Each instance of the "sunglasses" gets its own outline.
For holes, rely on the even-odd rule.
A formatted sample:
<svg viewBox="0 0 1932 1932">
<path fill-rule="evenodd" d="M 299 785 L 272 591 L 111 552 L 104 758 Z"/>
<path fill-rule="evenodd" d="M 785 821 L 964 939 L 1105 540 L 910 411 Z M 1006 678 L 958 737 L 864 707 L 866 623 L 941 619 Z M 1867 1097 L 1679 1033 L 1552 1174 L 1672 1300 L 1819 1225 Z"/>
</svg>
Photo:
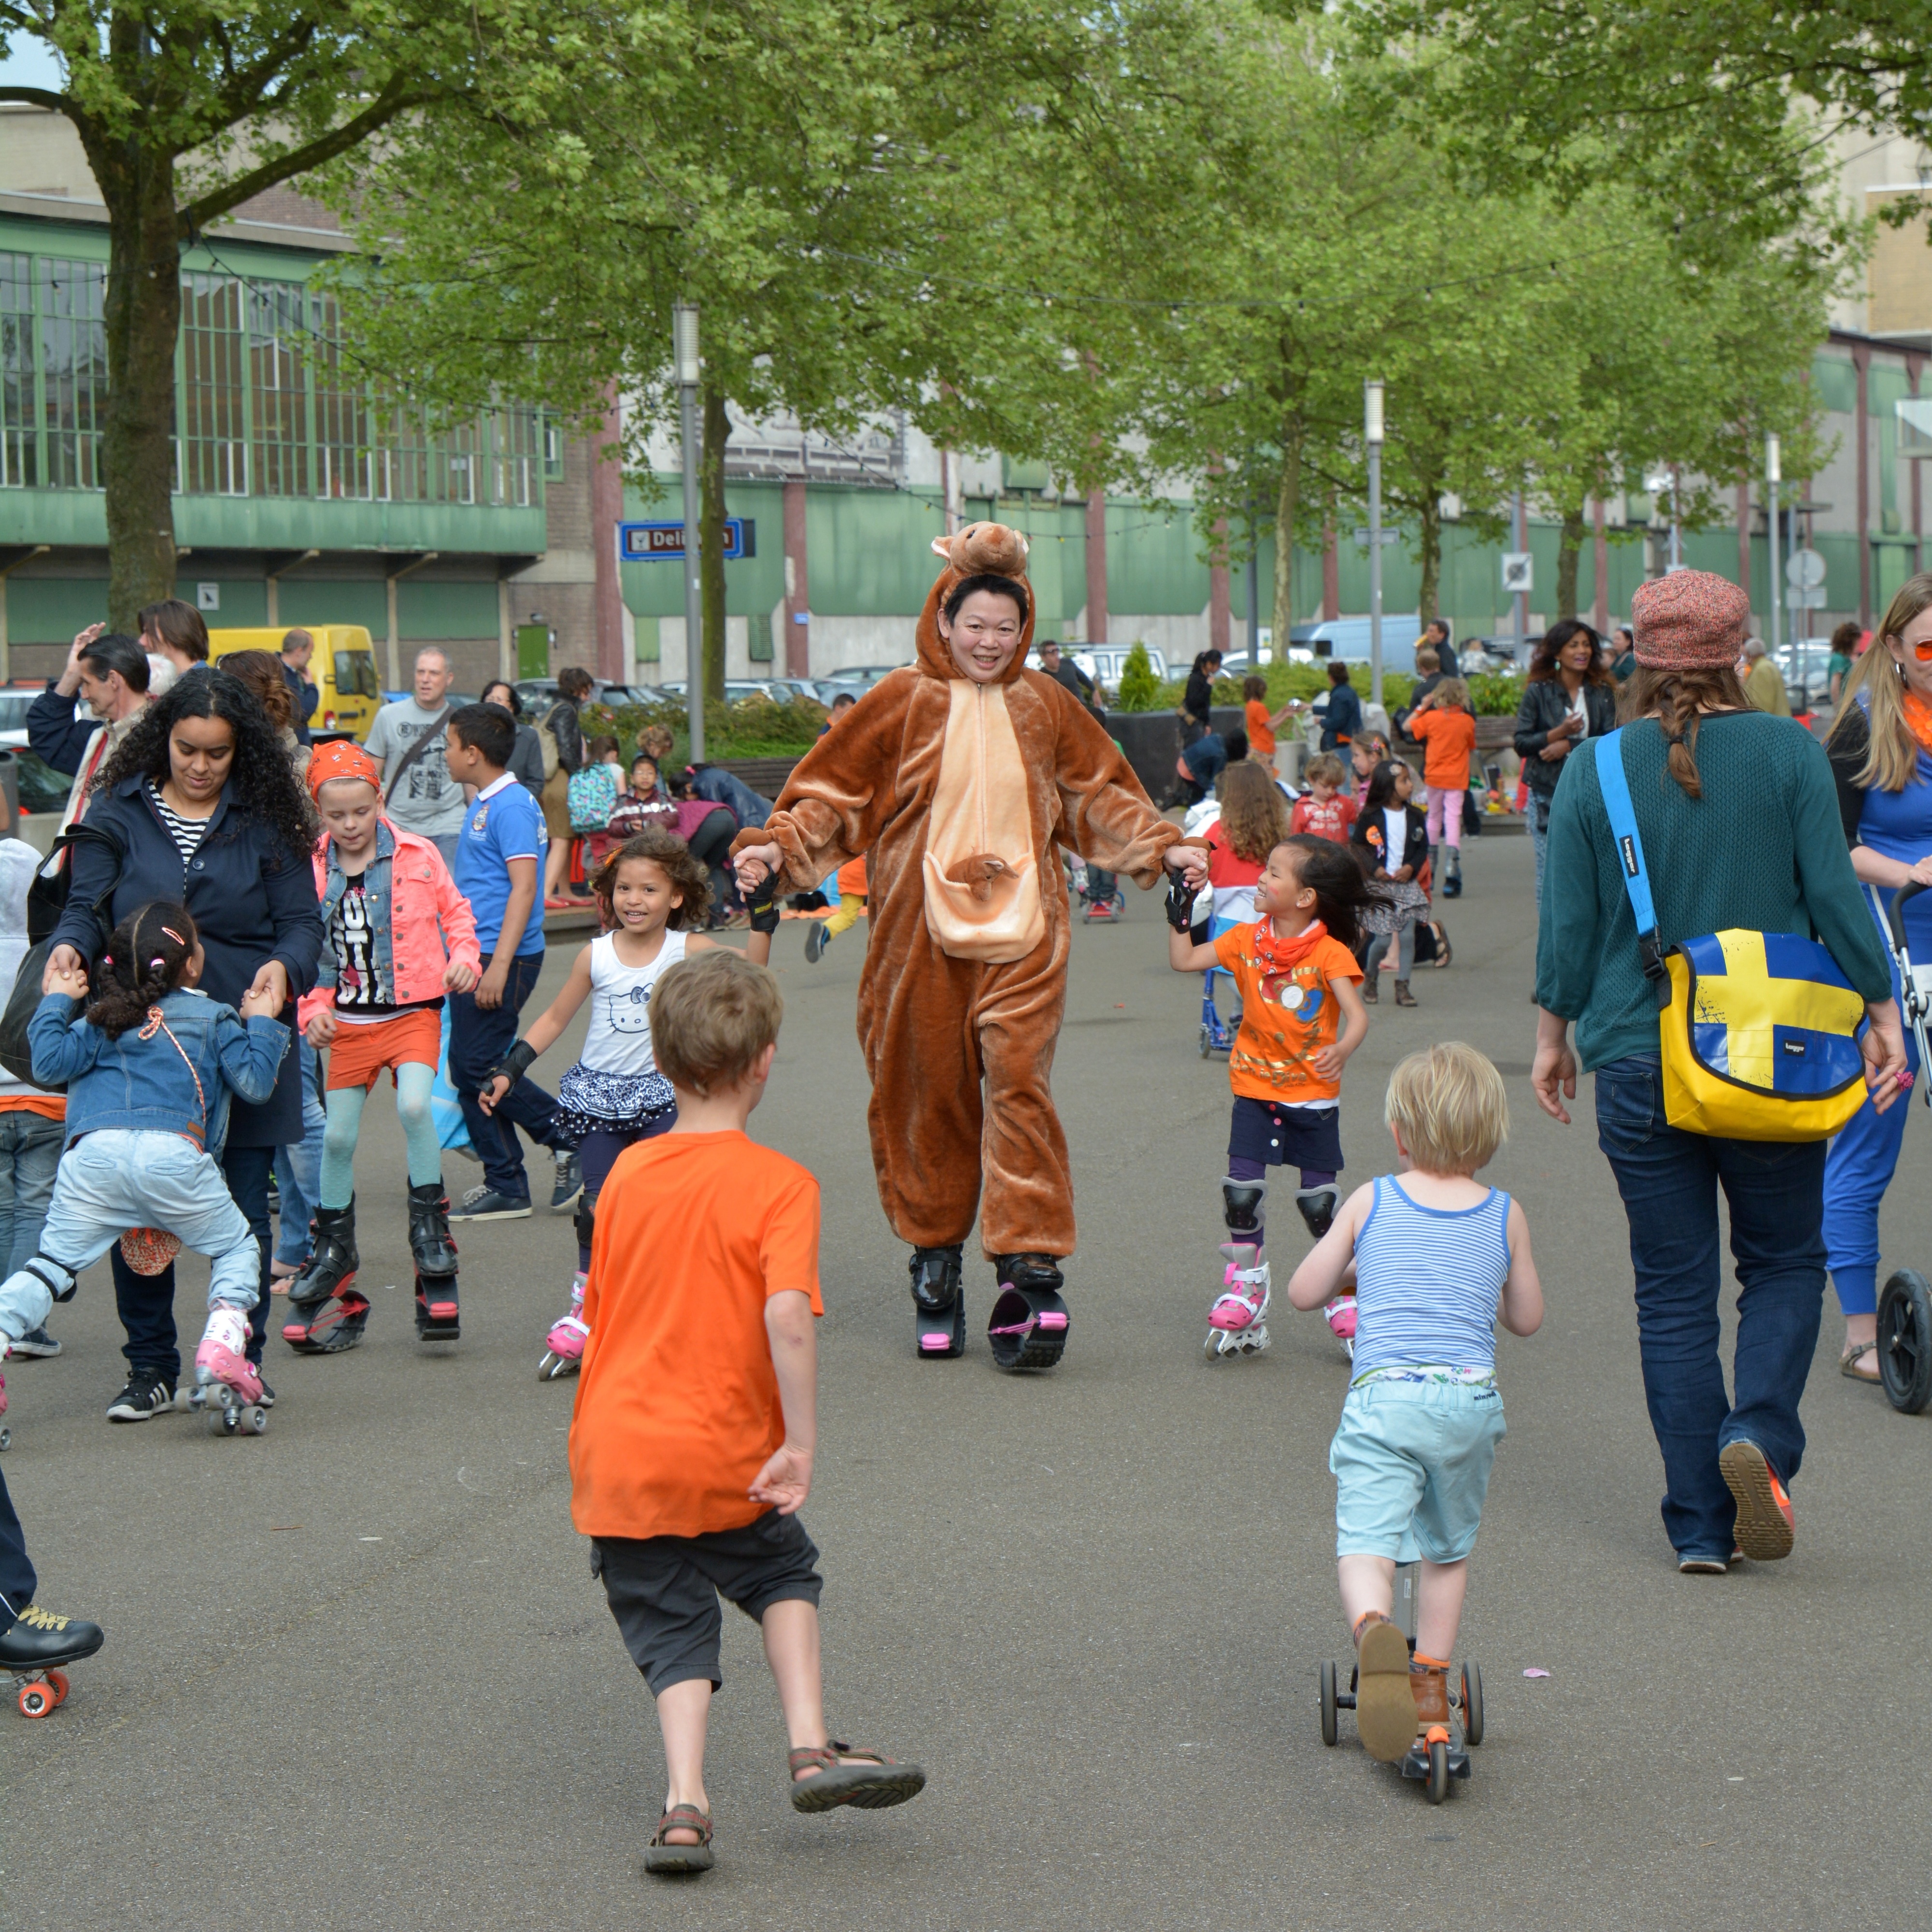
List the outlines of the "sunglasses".
<svg viewBox="0 0 1932 1932">
<path fill-rule="evenodd" d="M 1915 655 L 1921 662 L 1932 663 L 1932 637 L 1916 642 L 1912 647 Z"/>
</svg>

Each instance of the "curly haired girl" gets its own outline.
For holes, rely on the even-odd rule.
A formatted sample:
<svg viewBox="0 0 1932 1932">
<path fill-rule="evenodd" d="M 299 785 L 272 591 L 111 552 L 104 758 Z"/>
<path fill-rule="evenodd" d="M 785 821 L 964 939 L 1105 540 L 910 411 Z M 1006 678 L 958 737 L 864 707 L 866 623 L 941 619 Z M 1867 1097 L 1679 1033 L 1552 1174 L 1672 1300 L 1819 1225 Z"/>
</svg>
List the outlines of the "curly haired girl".
<svg viewBox="0 0 1932 1932">
<path fill-rule="evenodd" d="M 550 1379 L 577 1370 L 589 1332 L 581 1317 L 596 1198 L 620 1153 L 635 1142 L 668 1130 L 676 1120 L 676 1100 L 652 1054 L 648 1007 L 653 986 L 670 965 L 716 943 L 700 935 L 710 902 L 706 870 L 678 836 L 658 828 L 648 828 L 627 841 L 598 869 L 592 884 L 608 931 L 578 954 L 564 989 L 511 1049 L 479 1102 L 491 1112 L 538 1056 L 557 1040 L 587 998 L 593 1003 L 583 1053 L 558 1084 L 558 1126 L 578 1140 L 584 1190 L 575 1217 L 579 1250 L 568 1311 L 550 1328 L 539 1373 Z"/>
</svg>

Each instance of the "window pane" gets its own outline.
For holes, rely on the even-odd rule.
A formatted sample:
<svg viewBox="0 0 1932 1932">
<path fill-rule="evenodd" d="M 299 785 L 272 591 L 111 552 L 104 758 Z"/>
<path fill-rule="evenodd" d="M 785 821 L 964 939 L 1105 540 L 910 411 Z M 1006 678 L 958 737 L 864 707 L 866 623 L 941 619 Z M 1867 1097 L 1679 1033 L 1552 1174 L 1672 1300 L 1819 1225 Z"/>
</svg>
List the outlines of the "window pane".
<svg viewBox="0 0 1932 1932">
<path fill-rule="evenodd" d="M 376 489 L 367 386 L 353 364 L 346 362 L 340 344 L 339 313 L 333 296 L 322 296 L 312 298 L 313 334 L 310 347 L 314 367 L 316 437 L 314 494 L 327 498 L 366 500 L 388 495 L 387 488 Z"/>
<path fill-rule="evenodd" d="M 248 488 L 244 408 L 242 283 L 234 279 L 196 274 L 182 277 L 182 437 L 179 487 L 186 493 L 245 496 Z"/>
<path fill-rule="evenodd" d="M 52 487 L 101 488 L 100 442 L 106 394 L 106 363 L 103 310 L 105 284 L 104 265 L 41 257 L 37 260 L 48 482 Z"/>
<path fill-rule="evenodd" d="M 308 452 L 302 352 L 306 293 L 299 286 L 256 283 L 249 290 L 249 358 L 254 494 L 268 496 L 293 496 L 308 494 Z"/>
<path fill-rule="evenodd" d="M 32 292 L 29 258 L 22 255 L 0 252 L 0 488 L 32 487 L 37 479 L 38 442 L 33 418 L 34 392 Z"/>
</svg>

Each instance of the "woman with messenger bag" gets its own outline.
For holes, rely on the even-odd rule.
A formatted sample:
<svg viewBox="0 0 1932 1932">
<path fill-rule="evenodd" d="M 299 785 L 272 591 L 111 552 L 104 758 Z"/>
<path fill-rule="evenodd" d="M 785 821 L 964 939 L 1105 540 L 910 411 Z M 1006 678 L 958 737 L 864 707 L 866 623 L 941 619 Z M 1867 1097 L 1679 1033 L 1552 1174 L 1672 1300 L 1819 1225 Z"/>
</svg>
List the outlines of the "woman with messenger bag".
<svg viewBox="0 0 1932 1932">
<path fill-rule="evenodd" d="M 1886 954 L 1853 874 L 1826 754 L 1802 727 L 1749 709 L 1734 668 L 1750 622 L 1746 593 L 1713 574 L 1682 570 L 1642 585 L 1633 600 L 1637 664 L 1623 700 L 1625 726 L 1564 764 L 1552 803 L 1538 956 L 1538 1034 L 1532 1081 L 1544 1110 L 1566 1124 L 1579 1067 L 1594 1071 L 1599 1141 L 1615 1174 L 1628 1218 L 1646 1399 L 1666 1474 L 1662 1516 L 1682 1571 L 1721 1574 L 1738 1556 L 1772 1560 L 1789 1554 L 1796 1524 L 1790 1494 L 1805 1445 L 1798 1409 L 1819 1334 L 1826 1260 L 1821 1224 L 1826 1141 L 1866 1098 L 1881 1110 L 1897 1102 L 1906 1082 L 1904 1042 Z M 1732 1396 L 1720 1358 L 1718 1190 L 1726 1202 L 1740 1296 Z"/>
</svg>

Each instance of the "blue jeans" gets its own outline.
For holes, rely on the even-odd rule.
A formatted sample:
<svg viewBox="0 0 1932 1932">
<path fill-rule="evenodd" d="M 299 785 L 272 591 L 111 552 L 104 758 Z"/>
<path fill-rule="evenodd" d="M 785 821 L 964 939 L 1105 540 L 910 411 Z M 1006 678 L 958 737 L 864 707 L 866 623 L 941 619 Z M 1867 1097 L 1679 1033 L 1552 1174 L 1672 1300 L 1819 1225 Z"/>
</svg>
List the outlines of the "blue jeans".
<svg viewBox="0 0 1932 1932">
<path fill-rule="evenodd" d="M 149 1368 L 178 1384 L 181 1367 L 173 1310 L 176 1284 L 172 1265 L 154 1276 L 141 1276 L 128 1267 L 117 1244 L 110 1253 L 118 1313 L 127 1336 L 122 1352 L 131 1366 Z M 269 1300 L 269 1259 L 272 1232 L 266 1198 L 274 1150 L 265 1147 L 234 1147 L 226 1148 L 219 1165 L 231 1199 L 243 1215 L 255 1240 L 257 1256 L 256 1298 L 249 1312 L 250 1338 L 246 1351 L 248 1359 L 259 1367 L 262 1360 Z"/>
<path fill-rule="evenodd" d="M 327 1118 L 320 1092 L 320 1060 L 316 1050 L 299 1038 L 304 1140 L 276 1150 L 274 1172 L 280 1198 L 280 1228 L 274 1258 L 286 1264 L 298 1264 L 306 1261 L 311 1250 L 310 1224 L 319 1201 L 323 1134 Z"/>
<path fill-rule="evenodd" d="M 502 1195 L 518 1200 L 528 1200 L 531 1190 L 514 1129 L 518 1125 L 539 1144 L 555 1145 L 556 1100 L 527 1076 L 515 1083 L 493 1115 L 484 1114 L 476 1099 L 518 1036 L 519 1016 L 542 972 L 544 956 L 542 952 L 514 958 L 506 977 L 502 1000 L 495 1010 L 479 1007 L 472 993 L 450 995 L 451 1025 L 448 1060 L 450 1080 L 458 1095 L 471 1143 L 482 1162 L 486 1185 Z"/>
<path fill-rule="evenodd" d="M 1906 1102 L 1916 1095 L 1903 1095 L 1882 1114 L 1875 1110 L 1868 1096 L 1850 1121 L 1832 1141 L 1826 1165 L 1824 1226 L 1828 1265 L 1841 1312 L 1846 1316 L 1875 1314 L 1880 1253 L 1879 1211 L 1894 1176 L 1912 1108 Z M 1905 1036 L 1907 1064 L 1916 1079 L 1921 1072 L 1916 1033 L 1908 1027 Z M 1901 996 L 1896 964 L 1892 968 L 1893 998 Z"/>
<path fill-rule="evenodd" d="M 1546 830 L 1550 798 L 1531 790 L 1527 801 L 1526 823 L 1532 847 L 1534 862 L 1534 892 L 1539 910 L 1541 899 L 1547 833 Z"/>
<path fill-rule="evenodd" d="M 213 1263 L 208 1300 L 250 1310 L 260 1297 L 260 1251 L 247 1218 L 231 1195 L 221 1170 L 207 1154 L 182 1136 L 159 1132 L 108 1128 L 86 1134 L 62 1159 L 38 1251 L 74 1276 L 93 1264 L 131 1227 L 165 1228 Z M 0 1283 L 0 1327 L 16 1338 L 44 1322 L 52 1294 L 39 1274 L 22 1270 Z"/>
<path fill-rule="evenodd" d="M 1650 1418 L 1664 1459 L 1667 1485 L 1661 1511 L 1672 1544 L 1681 1556 L 1728 1559 L 1732 1548 L 1736 1504 L 1718 1470 L 1719 1450 L 1734 1439 L 1754 1442 L 1787 1486 L 1799 1472 L 1805 1439 L 1798 1412 L 1820 1330 L 1825 1276 L 1822 1196 L 1827 1144 L 1753 1142 L 1690 1134 L 1669 1126 L 1665 1118 L 1658 1059 L 1636 1055 L 1598 1067 L 1594 1081 L 1600 1144 L 1614 1171 L 1629 1220 L 1643 1374 Z M 1739 1286 L 1734 1403 L 1728 1399 L 1719 1349 L 1721 1274 L 1717 1198 L 1720 1186 L 1730 1210 L 1732 1247 Z"/>
<path fill-rule="evenodd" d="M 17 1270 L 37 1250 L 51 1195 L 64 1134 L 64 1124 L 27 1109 L 0 1110 L 0 1261 L 8 1274 Z"/>
</svg>

